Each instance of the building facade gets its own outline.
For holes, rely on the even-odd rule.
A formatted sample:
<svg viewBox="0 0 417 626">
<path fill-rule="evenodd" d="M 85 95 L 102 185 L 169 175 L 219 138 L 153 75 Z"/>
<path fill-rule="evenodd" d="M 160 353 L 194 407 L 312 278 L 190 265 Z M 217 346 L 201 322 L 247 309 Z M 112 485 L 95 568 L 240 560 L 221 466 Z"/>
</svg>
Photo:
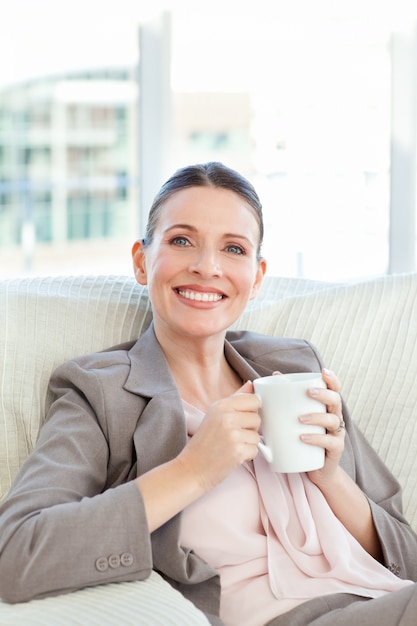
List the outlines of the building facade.
<svg viewBox="0 0 417 626">
<path fill-rule="evenodd" d="M 10 266 L 18 273 L 42 272 L 43 264 L 46 272 L 67 257 L 69 271 L 73 262 L 75 272 L 77 257 L 92 255 L 110 260 L 114 254 L 114 267 L 122 254 L 127 260 L 130 243 L 138 236 L 139 210 L 147 211 L 149 207 L 139 207 L 139 165 L 138 132 L 139 92 L 136 69 L 123 68 L 115 69 L 99 68 L 39 79 L 3 88 L 0 92 L 0 244 L 1 274 L 8 275 Z M 236 161 L 247 171 L 249 155 L 250 104 L 248 94 L 176 94 L 173 110 L 177 166 L 210 158 Z"/>
<path fill-rule="evenodd" d="M 129 69 L 98 69 L 35 80 L 3 89 L 0 93 L 0 249 L 39 244 L 64 244 L 71 241 L 122 236 L 131 231 L 134 214 L 129 209 L 137 196 L 136 147 L 134 128 L 137 102 L 136 85 Z"/>
</svg>

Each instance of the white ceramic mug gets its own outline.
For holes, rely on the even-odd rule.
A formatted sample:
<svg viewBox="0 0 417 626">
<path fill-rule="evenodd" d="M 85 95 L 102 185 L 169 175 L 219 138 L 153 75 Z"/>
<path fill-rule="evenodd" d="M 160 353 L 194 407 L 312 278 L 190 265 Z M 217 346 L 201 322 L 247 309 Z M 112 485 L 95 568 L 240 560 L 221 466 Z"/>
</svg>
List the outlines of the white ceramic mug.
<svg viewBox="0 0 417 626">
<path fill-rule="evenodd" d="M 310 424 L 303 424 L 298 420 L 301 415 L 320 412 L 326 412 L 326 407 L 319 401 L 307 395 L 307 390 L 316 387 L 326 388 L 326 386 L 319 373 L 294 373 L 283 375 L 273 375 L 253 380 L 255 393 L 259 396 L 261 403 L 260 413 L 262 420 L 262 431 L 264 443 L 259 443 L 259 448 L 274 471 L 284 473 L 313 471 L 324 466 L 324 448 L 303 442 L 300 438 L 300 434 L 315 433 L 324 433 L 325 429 L 319 426 Z"/>
</svg>

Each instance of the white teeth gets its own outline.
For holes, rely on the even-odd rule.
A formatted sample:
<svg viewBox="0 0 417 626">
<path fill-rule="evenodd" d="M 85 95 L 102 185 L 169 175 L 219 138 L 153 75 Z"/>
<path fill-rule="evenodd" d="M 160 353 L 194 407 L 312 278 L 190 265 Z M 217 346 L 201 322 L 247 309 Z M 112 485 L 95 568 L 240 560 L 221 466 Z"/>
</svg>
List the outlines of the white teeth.
<svg viewBox="0 0 417 626">
<path fill-rule="evenodd" d="M 207 302 L 213 302 L 218 301 L 222 299 L 222 295 L 215 293 L 206 293 L 190 291 L 187 290 L 185 291 L 179 289 L 178 292 L 182 297 L 192 300 Z"/>
</svg>

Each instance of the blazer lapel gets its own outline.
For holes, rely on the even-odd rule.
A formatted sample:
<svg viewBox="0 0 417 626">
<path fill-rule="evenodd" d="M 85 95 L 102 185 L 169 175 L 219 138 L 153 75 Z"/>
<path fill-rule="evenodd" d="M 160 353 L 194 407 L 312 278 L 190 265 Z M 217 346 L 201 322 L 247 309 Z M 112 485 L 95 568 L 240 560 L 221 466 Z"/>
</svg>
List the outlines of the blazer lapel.
<svg viewBox="0 0 417 626">
<path fill-rule="evenodd" d="M 129 352 L 131 367 L 124 389 L 142 398 L 143 405 L 138 409 L 140 413 L 137 427 L 134 434 L 134 441 L 137 457 L 137 476 L 156 466 L 175 458 L 187 443 L 187 431 L 181 398 L 159 343 L 152 324 L 132 347 Z M 227 340 L 225 346 L 225 357 L 244 382 L 272 372 L 268 370 L 260 372 L 255 370 L 236 350 Z"/>
<path fill-rule="evenodd" d="M 137 475 L 141 475 L 156 466 L 162 464 L 178 455 L 186 443 L 187 435 L 185 420 L 180 397 L 174 380 L 171 374 L 163 353 L 154 333 L 153 324 L 149 329 L 142 335 L 129 352 L 129 356 L 131 363 L 131 370 L 124 386 L 125 390 L 143 398 L 143 405 L 140 411 L 139 420 L 133 437 L 137 458 Z"/>
</svg>

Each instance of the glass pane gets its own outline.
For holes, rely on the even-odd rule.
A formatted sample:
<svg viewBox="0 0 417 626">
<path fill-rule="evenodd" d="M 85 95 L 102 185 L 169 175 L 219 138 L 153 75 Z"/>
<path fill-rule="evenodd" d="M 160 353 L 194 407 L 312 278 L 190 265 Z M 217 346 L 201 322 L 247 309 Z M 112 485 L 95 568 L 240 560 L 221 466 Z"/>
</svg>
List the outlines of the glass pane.
<svg viewBox="0 0 417 626">
<path fill-rule="evenodd" d="M 393 18 L 370 1 L 329 3 L 197 3 L 186 0 L 161 3 L 148 10 L 129 0 L 110 9 L 95 1 L 82 5 L 82 21 L 79 12 L 48 4 L 48 12 L 28 3 L 25 12 L 8 5 L 0 29 L 0 55 L 14 60 L 13 64 L 3 64 L 0 76 L 0 273 L 131 272 L 130 247 L 133 239 L 144 234 L 138 231 L 140 213 L 146 216 L 149 206 L 139 206 L 139 160 L 150 156 L 151 150 L 138 155 L 140 90 L 137 81 L 139 28 L 151 14 L 166 7 L 171 11 L 171 44 L 172 132 L 161 160 L 170 155 L 170 173 L 184 164 L 215 159 L 239 170 L 253 182 L 263 200 L 266 228 L 264 251 L 269 263 L 269 273 L 329 280 L 342 280 L 384 273 L 388 263 L 390 144 L 390 40 Z M 35 235 L 36 255 L 20 249 L 28 223 Z M 1 260 L 7 247 L 7 271 Z M 16 262 L 10 265 L 10 249 Z"/>
<path fill-rule="evenodd" d="M 275 20 L 269 12 L 244 11 L 236 30 L 235 14 L 225 12 L 219 25 L 216 12 L 201 14 L 200 7 L 176 13 L 174 22 L 173 81 L 176 98 L 176 139 L 185 143 L 184 161 L 190 160 L 194 153 L 201 160 L 211 159 L 215 153 L 244 173 L 255 183 L 264 205 L 266 231 L 264 253 L 269 263 L 269 273 L 329 280 L 340 280 L 385 273 L 388 261 L 390 134 L 390 25 L 384 20 L 369 19 L 366 3 L 350 10 L 346 2 L 337 9 L 332 6 L 320 14 L 283 10 Z M 235 152 L 232 136 L 245 137 Z M 212 45 L 212 33 L 216 31 L 216 46 Z"/>
</svg>

